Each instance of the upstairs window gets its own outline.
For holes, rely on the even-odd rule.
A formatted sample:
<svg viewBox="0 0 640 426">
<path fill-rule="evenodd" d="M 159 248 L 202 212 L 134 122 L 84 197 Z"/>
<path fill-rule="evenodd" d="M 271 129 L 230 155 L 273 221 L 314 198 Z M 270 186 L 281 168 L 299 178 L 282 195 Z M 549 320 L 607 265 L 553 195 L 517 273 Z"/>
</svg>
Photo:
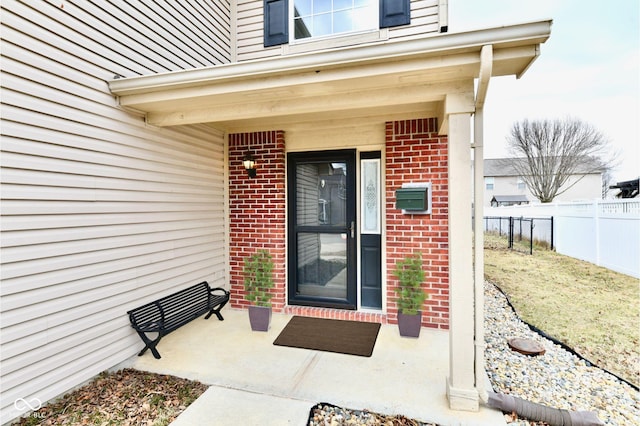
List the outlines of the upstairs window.
<svg viewBox="0 0 640 426">
<path fill-rule="evenodd" d="M 264 47 L 279 45 L 288 43 L 290 33 L 293 41 L 332 36 L 410 24 L 410 0 L 264 0 Z"/>
<path fill-rule="evenodd" d="M 493 190 L 494 188 L 494 177 L 485 177 L 484 180 L 485 186 L 485 190 Z"/>
<path fill-rule="evenodd" d="M 522 190 L 526 189 L 526 184 L 523 178 L 522 177 L 518 177 L 517 180 L 517 189 Z"/>
<path fill-rule="evenodd" d="M 294 40 L 306 39 L 314 37 L 323 37 L 336 34 L 374 30 L 378 29 L 378 0 L 292 0 L 293 6 L 293 18 Z"/>
</svg>

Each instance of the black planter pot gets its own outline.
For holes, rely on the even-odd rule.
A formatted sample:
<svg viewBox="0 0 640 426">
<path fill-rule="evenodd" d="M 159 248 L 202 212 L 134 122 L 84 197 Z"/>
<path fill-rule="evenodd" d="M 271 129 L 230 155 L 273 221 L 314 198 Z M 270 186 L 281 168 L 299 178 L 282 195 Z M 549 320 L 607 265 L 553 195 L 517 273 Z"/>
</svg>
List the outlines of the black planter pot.
<svg viewBox="0 0 640 426">
<path fill-rule="evenodd" d="M 251 329 L 254 331 L 268 331 L 270 324 L 271 317 L 272 311 L 271 307 L 249 306 L 248 310 Z"/>
<path fill-rule="evenodd" d="M 421 322 L 422 312 L 418 311 L 416 315 L 408 315 L 401 312 L 398 313 L 398 327 L 400 335 L 404 337 L 411 337 L 418 338 L 420 333 L 421 327 Z"/>
</svg>

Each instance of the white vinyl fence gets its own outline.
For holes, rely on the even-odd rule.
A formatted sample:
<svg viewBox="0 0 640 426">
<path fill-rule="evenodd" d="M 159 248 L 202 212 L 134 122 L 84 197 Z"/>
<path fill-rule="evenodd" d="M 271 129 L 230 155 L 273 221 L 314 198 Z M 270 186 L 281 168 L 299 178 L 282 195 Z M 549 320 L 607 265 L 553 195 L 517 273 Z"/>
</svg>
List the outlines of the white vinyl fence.
<svg viewBox="0 0 640 426">
<path fill-rule="evenodd" d="M 598 200 L 582 202 L 541 204 L 501 207 L 484 207 L 484 217 L 547 218 L 553 217 L 553 227 L 554 245 L 558 253 L 587 261 L 640 279 L 640 200 L 630 199 L 628 200 Z M 552 231 L 536 220 L 533 238 L 548 241 L 548 234 Z M 485 229 L 494 230 L 496 221 L 485 221 Z"/>
</svg>

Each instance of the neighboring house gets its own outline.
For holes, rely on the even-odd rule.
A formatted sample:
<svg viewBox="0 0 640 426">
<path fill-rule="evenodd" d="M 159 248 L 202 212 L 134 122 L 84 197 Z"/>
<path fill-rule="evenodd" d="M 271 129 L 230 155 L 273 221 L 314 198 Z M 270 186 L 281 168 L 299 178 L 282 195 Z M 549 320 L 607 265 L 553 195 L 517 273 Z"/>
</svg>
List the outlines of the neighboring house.
<svg viewBox="0 0 640 426">
<path fill-rule="evenodd" d="M 510 164 L 515 161 L 525 161 L 517 158 L 503 158 L 499 159 L 484 159 L 484 206 L 523 204 L 527 202 L 539 202 L 527 186 L 524 180 Z M 601 199 L 602 193 L 602 171 L 594 172 L 591 163 L 576 171 L 560 189 L 561 194 L 555 197 L 554 202 Z M 504 201 L 493 202 L 493 198 Z M 565 188 L 569 188 L 564 193 Z"/>
<path fill-rule="evenodd" d="M 609 186 L 610 189 L 617 189 L 620 191 L 615 195 L 617 199 L 618 198 L 634 198 L 638 196 L 640 192 L 640 178 L 636 179 L 627 181 L 618 182 L 614 185 Z"/>
<path fill-rule="evenodd" d="M 449 330 L 450 373 L 446 388 L 451 408 L 477 410 L 483 375 L 483 352 L 474 337 L 482 331 L 482 305 L 474 312 L 474 279 L 471 225 L 470 122 L 481 111 L 490 76 L 522 75 L 535 59 L 550 33 L 550 20 L 461 33 L 447 32 L 447 1 L 370 0 L 357 7 L 317 14 L 296 0 L 185 0 L 181 2 L 51 2 L 25 3 L 9 0 L 2 2 L 2 180 L 1 423 L 8 422 L 21 414 L 14 404 L 17 398 L 49 400 L 137 353 L 141 343 L 127 322 L 126 310 L 203 280 L 231 289 L 231 307 L 244 308 L 242 277 L 243 258 L 260 248 L 269 249 L 276 261 L 275 312 L 396 323 L 394 262 L 411 252 L 422 251 L 427 277 L 424 287 L 431 297 L 424 305 L 423 326 Z M 431 214 L 411 215 L 395 208 L 395 190 L 408 183 L 431 183 Z M 249 178 L 241 161 L 249 151 L 257 161 L 257 177 Z M 356 23 L 341 18 L 350 14 L 364 18 Z M 331 16 L 333 26 L 316 25 Z M 319 277 L 323 266 L 332 276 Z"/>
<path fill-rule="evenodd" d="M 516 205 L 529 204 L 529 199 L 524 195 L 506 195 L 504 196 L 493 196 L 490 202 L 491 207 L 508 206 Z"/>
</svg>

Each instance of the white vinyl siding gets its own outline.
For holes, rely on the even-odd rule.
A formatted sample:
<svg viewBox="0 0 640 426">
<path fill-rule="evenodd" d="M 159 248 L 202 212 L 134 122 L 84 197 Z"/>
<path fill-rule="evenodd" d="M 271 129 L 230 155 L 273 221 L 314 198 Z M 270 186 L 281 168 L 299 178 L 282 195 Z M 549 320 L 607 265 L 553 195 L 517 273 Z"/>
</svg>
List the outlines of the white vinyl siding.
<svg viewBox="0 0 640 426">
<path fill-rule="evenodd" d="M 428 34 L 437 35 L 440 29 L 438 0 L 411 0 L 411 24 L 406 26 L 401 26 L 389 28 L 389 40 L 413 38 L 418 37 L 423 37 Z"/>
<path fill-rule="evenodd" d="M 224 135 L 205 125 L 161 129 L 145 124 L 143 117 L 121 110 L 105 83 L 116 74 L 131 76 L 229 62 L 228 32 L 215 30 L 215 26 L 228 27 L 228 3 L 223 9 L 218 1 L 167 2 L 155 8 L 152 2 L 40 2 L 27 4 L 9 0 L 2 2 L 2 196 L 0 366 L 2 387 L 0 417 L 2 425 L 23 413 L 13 407 L 16 398 L 48 400 L 64 393 L 139 351 L 144 345 L 129 325 L 126 310 L 206 279 L 213 287 L 226 285 L 225 172 Z"/>
<path fill-rule="evenodd" d="M 555 198 L 553 202 L 570 202 L 599 199 L 601 198 L 602 176 L 598 173 L 591 173 L 593 174 L 581 175 L 577 174 L 570 176 L 568 180 L 561 188 L 562 193 Z M 534 196 L 525 184 L 522 188 L 519 183 L 521 178 L 517 176 L 506 176 L 484 177 L 486 183 L 489 178 L 495 183 L 492 189 L 487 188 L 484 194 L 484 200 L 485 206 L 490 206 L 492 197 L 496 195 L 524 195 L 532 203 L 539 203 L 538 199 Z"/>
<path fill-rule="evenodd" d="M 287 45 L 264 48 L 263 43 L 264 39 L 263 26 L 263 0 L 238 0 L 237 11 L 237 22 L 235 26 L 237 45 L 237 62 L 269 57 L 279 56 L 286 52 L 297 52 L 297 49 Z M 389 40 L 413 38 L 439 34 L 440 22 L 438 0 L 411 0 L 411 24 L 387 29 L 388 35 Z M 326 45 L 319 44 L 318 49 L 333 47 L 339 37 L 326 39 Z M 371 38 L 364 38 L 362 42 L 371 42 Z M 347 34 L 345 38 L 351 37 Z"/>
<path fill-rule="evenodd" d="M 237 22 L 235 26 L 236 36 L 236 46 L 237 62 L 255 59 L 278 56 L 282 53 L 281 46 L 263 47 L 264 43 L 263 12 L 263 0 L 237 0 Z"/>
<path fill-rule="evenodd" d="M 42 41 L 67 53 L 81 58 L 88 53 L 93 54 L 93 63 L 110 72 L 109 79 L 116 74 L 126 77 L 139 74 L 146 74 L 215 65 L 230 62 L 230 1 L 215 1 L 205 2 L 194 0 L 179 3 L 171 2 L 153 2 L 149 0 L 136 2 L 119 1 L 111 2 L 43 2 L 24 3 L 10 0 L 2 3 L 2 18 L 3 24 L 29 36 Z"/>
</svg>

